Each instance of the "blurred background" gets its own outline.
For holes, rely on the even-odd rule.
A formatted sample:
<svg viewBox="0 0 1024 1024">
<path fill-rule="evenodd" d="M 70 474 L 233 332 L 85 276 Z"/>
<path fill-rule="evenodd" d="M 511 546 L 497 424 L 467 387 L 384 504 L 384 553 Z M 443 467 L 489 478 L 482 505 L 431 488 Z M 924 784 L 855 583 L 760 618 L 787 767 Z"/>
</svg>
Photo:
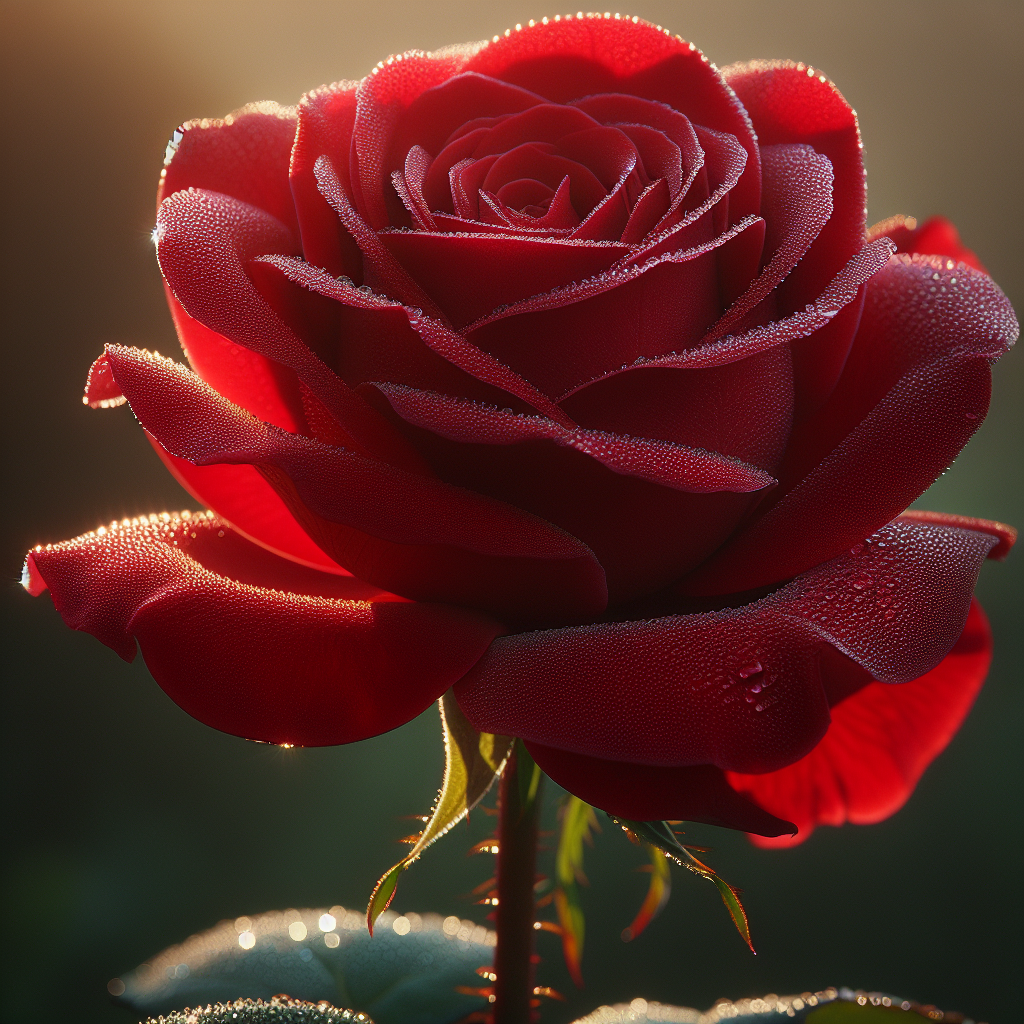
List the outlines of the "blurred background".
<svg viewBox="0 0 1024 1024">
<path fill-rule="evenodd" d="M 105 982 L 166 946 L 223 918 L 278 908 L 343 904 L 362 908 L 377 876 L 401 854 L 395 840 L 413 829 L 401 816 L 426 813 L 441 777 L 442 757 L 435 712 L 390 735 L 348 748 L 285 751 L 221 735 L 191 720 L 157 689 L 140 660 L 128 666 L 90 637 L 64 629 L 47 598 L 31 601 L 16 584 L 25 550 L 123 516 L 195 505 L 163 471 L 127 408 L 92 413 L 80 401 L 87 366 L 109 340 L 178 353 L 149 239 L 156 183 L 167 137 L 185 118 L 223 115 L 251 99 L 292 102 L 321 82 L 360 77 L 389 53 L 487 37 L 516 23 L 559 12 L 538 0 L 373 0 L 50 2 L 3 3 L 3 182 L 4 478 L 5 761 L 1 1018 L 8 1021 L 130 1021 L 131 1015 L 109 1004 Z M 998 640 L 991 677 L 965 727 L 925 776 L 909 806 L 880 826 L 821 830 L 795 851 L 757 852 L 741 836 L 703 826 L 688 835 L 715 848 L 711 863 L 743 889 L 759 955 L 753 958 L 735 933 L 712 886 L 680 871 L 668 908 L 640 939 L 626 946 L 619 938 L 647 888 L 639 852 L 607 828 L 590 856 L 584 992 L 576 992 L 561 965 L 557 938 L 541 936 L 541 978 L 570 996 L 543 1013 L 554 1024 L 608 1002 L 640 997 L 706 1008 L 714 999 L 844 985 L 885 990 L 995 1023 L 1020 1019 L 1021 885 L 1022 552 L 1005 564 L 986 564 L 978 587 Z M 637 0 L 627 9 L 695 41 L 718 65 L 759 56 L 800 59 L 829 74 L 860 114 L 869 174 L 870 222 L 898 213 L 949 215 L 1019 309 L 1024 308 L 1022 165 L 1024 5 L 1008 2 Z M 972 443 L 921 505 L 1024 524 L 1023 360 L 1018 350 L 996 367 L 992 413 Z M 397 909 L 484 916 L 467 895 L 492 866 L 463 856 L 491 821 L 479 814 L 427 854 L 401 884 Z"/>
</svg>

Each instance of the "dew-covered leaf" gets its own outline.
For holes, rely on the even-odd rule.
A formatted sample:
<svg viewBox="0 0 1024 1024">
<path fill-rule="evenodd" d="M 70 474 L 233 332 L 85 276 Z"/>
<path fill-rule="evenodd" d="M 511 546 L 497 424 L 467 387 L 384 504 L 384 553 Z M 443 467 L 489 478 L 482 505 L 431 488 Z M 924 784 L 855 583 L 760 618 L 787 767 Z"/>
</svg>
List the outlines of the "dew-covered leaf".
<svg viewBox="0 0 1024 1024">
<path fill-rule="evenodd" d="M 644 844 L 650 859 L 647 869 L 650 873 L 650 881 L 647 894 L 634 920 L 622 932 L 622 941 L 631 941 L 639 936 L 647 926 L 661 911 L 668 902 L 671 892 L 671 876 L 668 857 L 658 848 L 650 844 Z"/>
<path fill-rule="evenodd" d="M 591 842 L 592 831 L 599 828 L 594 810 L 589 804 L 570 794 L 562 807 L 561 822 L 556 859 L 554 901 L 561 929 L 564 959 L 575 984 L 581 988 L 583 984 L 581 968 L 585 923 L 578 886 L 586 883 L 583 867 L 584 843 Z"/>
<path fill-rule="evenodd" d="M 720 999 L 707 1011 L 663 1004 L 638 997 L 631 1002 L 600 1007 L 573 1024 L 685 1024 L 717 1024 L 724 1020 L 744 1024 L 853 1024 L 910 1024 L 914 1021 L 946 1020 L 953 1024 L 975 1024 L 959 1014 L 937 1012 L 935 1007 L 881 993 L 829 988 L 822 991 L 786 996 L 771 995 L 736 1000 Z"/>
<path fill-rule="evenodd" d="M 371 895 L 366 916 L 369 932 L 373 934 L 375 922 L 392 900 L 401 874 L 434 842 L 465 817 L 485 795 L 501 772 L 509 754 L 513 740 L 509 737 L 479 732 L 472 727 L 458 705 L 450 690 L 439 700 L 439 705 L 445 749 L 445 772 L 439 796 L 425 827 L 408 854 L 380 878 Z"/>
<path fill-rule="evenodd" d="M 696 874 L 706 878 L 715 884 L 735 926 L 751 950 L 756 953 L 752 944 L 747 916 L 739 897 L 740 891 L 721 879 L 714 870 L 695 857 L 690 848 L 680 842 L 667 821 L 656 821 L 638 822 L 615 818 L 616 822 L 628 833 L 660 850 L 672 860 Z"/>
<path fill-rule="evenodd" d="M 148 1017 L 146 1024 L 374 1024 L 366 1015 L 347 1010 L 340 1010 L 324 1002 L 316 1004 L 283 996 L 276 996 L 268 1001 L 247 999 L 172 1012 L 156 1021 Z"/>
<path fill-rule="evenodd" d="M 490 968 L 497 936 L 474 922 L 431 914 L 383 914 L 371 939 L 362 913 L 337 906 L 327 909 L 288 910 L 226 921 L 158 954 L 134 970 L 110 982 L 109 989 L 119 1001 L 142 1013 L 157 1014 L 180 1008 L 247 998 L 268 1000 L 278 992 L 315 1003 L 322 1000 L 366 1014 L 378 1024 L 448 1024 L 486 1006 L 484 999 L 457 990 L 479 984 L 478 968 Z"/>
</svg>

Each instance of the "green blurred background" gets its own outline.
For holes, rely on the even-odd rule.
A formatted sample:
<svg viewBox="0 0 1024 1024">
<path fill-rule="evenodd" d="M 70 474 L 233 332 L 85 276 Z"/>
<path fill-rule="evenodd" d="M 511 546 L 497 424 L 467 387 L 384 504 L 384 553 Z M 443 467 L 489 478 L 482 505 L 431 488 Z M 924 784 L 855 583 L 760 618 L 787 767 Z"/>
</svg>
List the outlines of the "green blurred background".
<svg viewBox="0 0 1024 1024">
<path fill-rule="evenodd" d="M 4 474 L 5 772 L 2 1020 L 127 1021 L 106 999 L 105 982 L 161 948 L 225 917 L 288 906 L 363 905 L 374 880 L 400 853 L 394 841 L 413 828 L 400 817 L 428 811 L 441 773 L 441 754 L 434 712 L 392 734 L 348 748 L 284 751 L 220 735 L 185 716 L 153 683 L 140 659 L 129 666 L 89 637 L 63 629 L 47 598 L 31 601 L 15 583 L 25 549 L 127 515 L 195 505 L 161 468 L 127 409 L 91 413 L 79 400 L 87 368 L 107 340 L 177 352 L 148 235 L 164 145 L 175 125 L 193 116 L 219 116 L 254 98 L 290 103 L 320 82 L 359 77 L 390 52 L 491 36 L 516 22 L 558 12 L 535 0 L 319 2 L 40 2 L 3 4 L 4 144 Z M 716 848 L 711 862 L 745 891 L 759 956 L 752 957 L 731 927 L 713 887 L 680 872 L 670 907 L 637 942 L 619 939 L 646 889 L 640 853 L 606 829 L 591 858 L 584 992 L 576 993 L 560 964 L 556 938 L 541 936 L 542 978 L 571 997 L 545 1010 L 545 1021 L 564 1021 L 601 1003 L 638 997 L 705 1007 L 717 998 L 845 985 L 882 989 L 998 1023 L 1020 1019 L 1021 875 L 1022 557 L 985 566 L 978 586 L 998 638 L 992 675 L 963 731 L 925 776 L 909 806 L 880 826 L 821 830 L 795 851 L 759 852 L 738 835 L 701 827 L 689 835 Z M 1019 309 L 1023 306 L 1021 185 L 1024 5 L 1006 2 L 637 2 L 627 9 L 692 39 L 718 64 L 760 56 L 800 59 L 830 74 L 860 114 L 869 171 L 871 221 L 897 213 L 950 215 Z M 1022 524 L 1022 360 L 1018 351 L 997 367 L 992 412 L 976 438 L 922 505 Z M 401 884 L 397 907 L 483 917 L 466 894 L 490 866 L 463 856 L 489 823 L 480 815 L 437 846 Z"/>
</svg>

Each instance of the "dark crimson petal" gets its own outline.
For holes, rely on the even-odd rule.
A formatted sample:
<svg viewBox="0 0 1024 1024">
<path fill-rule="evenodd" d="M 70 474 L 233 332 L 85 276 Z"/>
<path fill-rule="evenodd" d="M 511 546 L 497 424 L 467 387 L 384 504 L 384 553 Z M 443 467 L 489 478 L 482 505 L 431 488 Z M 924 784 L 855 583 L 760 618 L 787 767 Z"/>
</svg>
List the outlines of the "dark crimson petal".
<svg viewBox="0 0 1024 1024">
<path fill-rule="evenodd" d="M 285 226 L 261 210 L 223 195 L 195 190 L 175 194 L 162 203 L 157 222 L 157 257 L 168 286 L 189 315 L 232 342 L 293 370 L 299 379 L 316 393 L 351 438 L 353 446 L 399 465 L 420 466 L 420 461 L 383 419 L 339 379 L 277 315 L 246 273 L 246 263 L 265 254 L 296 255 L 297 243 Z"/>
<path fill-rule="evenodd" d="M 604 623 L 501 637 L 456 688 L 460 705 L 477 729 L 514 735 L 571 752 L 643 764 L 670 766 L 708 764 L 748 774 L 775 771 L 808 754 L 826 732 L 829 720 L 827 695 L 835 659 L 821 654 L 832 647 L 884 682 L 906 682 L 936 667 L 962 633 L 978 568 L 996 541 L 991 535 L 941 526 L 895 522 L 845 554 L 806 573 L 772 595 L 750 605 L 713 612 L 640 621 Z"/>
<path fill-rule="evenodd" d="M 355 120 L 352 133 L 351 201 L 356 211 L 373 229 L 380 229 L 390 224 L 389 199 L 393 194 L 389 175 L 404 159 L 405 153 L 396 154 L 393 167 L 389 158 L 393 137 L 404 114 L 421 95 L 453 78 L 464 70 L 473 46 L 449 47 L 436 53 L 409 52 L 391 57 L 379 64 L 357 87 Z M 472 95 L 473 87 L 459 88 L 461 95 Z M 412 137 L 410 145 L 421 140 Z"/>
<path fill-rule="evenodd" d="M 758 775 L 726 774 L 730 786 L 770 812 L 794 819 L 800 830 L 797 837 L 753 838 L 756 845 L 767 847 L 791 846 L 805 840 L 818 825 L 871 824 L 891 816 L 906 802 L 926 768 L 947 746 L 971 708 L 988 671 L 992 646 L 991 632 L 981 606 L 974 601 L 960 640 L 938 666 L 915 680 L 896 686 L 874 681 L 834 706 L 829 730 L 818 746 L 802 759 L 776 772 Z"/>
<path fill-rule="evenodd" d="M 533 619 L 599 614 L 606 602 L 604 573 L 584 543 L 538 518 L 506 504 L 260 423 L 222 398 L 178 364 L 135 350 L 109 345 L 107 355 L 116 382 L 142 424 L 170 452 L 197 465 L 236 464 L 256 466 L 321 549 L 360 578 L 415 600 L 440 599 Z"/>
<path fill-rule="evenodd" d="M 479 140 L 472 154 L 474 158 L 505 153 L 519 146 L 533 142 L 555 144 L 564 137 L 574 133 L 600 127 L 600 123 L 576 107 L 557 104 L 542 103 L 513 116 L 499 119 Z"/>
<path fill-rule="evenodd" d="M 692 125 L 684 115 L 664 104 L 620 94 L 608 94 L 587 97 L 573 104 L 604 124 L 618 124 L 640 147 L 641 143 L 633 131 L 641 125 L 662 136 L 679 150 L 681 163 L 681 176 L 677 185 L 674 180 L 675 174 L 674 167 L 663 164 L 664 157 L 658 160 L 657 168 L 652 169 L 653 160 L 649 165 L 646 146 L 652 146 L 648 136 L 644 136 L 644 147 L 641 151 L 648 174 L 652 178 L 665 174 L 672 191 L 672 208 L 677 207 L 683 200 L 704 164 L 704 154 Z M 661 149 L 660 144 L 655 144 L 656 148 Z"/>
<path fill-rule="evenodd" d="M 766 223 L 764 251 L 770 260 L 761 273 L 712 329 L 705 340 L 710 342 L 736 331 L 759 303 L 777 289 L 805 255 L 826 224 L 832 212 L 832 168 L 829 160 L 805 145 L 762 146 L 762 214 Z"/>
<path fill-rule="evenodd" d="M 646 480 L 689 493 L 705 493 L 723 491 L 746 493 L 762 489 L 775 483 L 769 474 L 743 462 L 704 450 L 680 446 L 663 440 L 621 435 L 578 427 L 566 427 L 543 417 L 521 415 L 466 400 L 384 383 L 375 383 L 397 414 L 407 422 L 451 440 L 468 444 L 507 445 L 540 440 L 549 440 L 587 455 L 614 472 Z"/>
<path fill-rule="evenodd" d="M 580 217 L 591 211 L 606 195 L 606 187 L 587 167 L 556 152 L 546 152 L 538 143 L 527 143 L 498 156 L 489 168 L 479 187 L 485 190 L 494 192 L 507 182 L 524 177 L 534 177 L 555 189 L 566 176 L 570 177 L 570 194 L 573 205 Z"/>
<path fill-rule="evenodd" d="M 671 204 L 670 190 L 664 178 L 651 183 L 640 196 L 630 214 L 629 218 L 620 238 L 621 243 L 632 245 L 639 245 L 667 215 Z"/>
<path fill-rule="evenodd" d="M 590 804 L 616 817 L 635 821 L 680 820 L 699 822 L 770 837 L 793 834 L 796 826 L 769 813 L 730 787 L 722 770 L 710 765 L 662 767 L 607 760 L 569 752 L 527 741 L 527 747 L 537 763 L 558 785 Z"/>
<path fill-rule="evenodd" d="M 983 273 L 988 272 L 974 252 L 963 245 L 955 225 L 944 217 L 934 216 L 918 226 L 916 219 L 897 215 L 874 225 L 866 232 L 869 238 L 887 236 L 896 243 L 898 253 L 945 256 L 964 263 Z"/>
<path fill-rule="evenodd" d="M 637 149 L 628 135 L 617 128 L 599 125 L 561 137 L 556 144 L 557 152 L 587 167 L 597 178 L 606 190 L 612 190 L 630 175 L 643 170 Z M 634 200 L 645 184 L 637 181 Z"/>
<path fill-rule="evenodd" d="M 779 288 L 780 313 L 790 313 L 813 299 L 837 272 L 863 245 L 866 222 L 866 178 L 857 116 L 835 86 L 813 69 L 786 61 L 757 61 L 731 66 L 722 72 L 743 103 L 752 120 L 761 146 L 785 143 L 806 143 L 830 160 L 834 172 L 832 215 L 805 257 Z M 799 407 L 813 412 L 829 395 L 843 368 L 856 327 L 856 319 L 848 314 L 829 329 L 826 337 L 794 345 Z"/>
<path fill-rule="evenodd" d="M 308 260 L 336 275 L 346 274 L 362 281 L 362 260 L 354 239 L 343 226 L 319 190 L 314 171 L 317 159 L 325 154 L 338 170 L 344 186 L 350 189 L 349 166 L 351 140 L 356 108 L 356 82 L 339 82 L 313 91 L 304 96 L 298 108 L 298 122 L 289 169 L 291 188 L 298 220 L 303 252 Z"/>
<path fill-rule="evenodd" d="M 384 232 L 378 236 L 381 242 L 419 283 L 445 313 L 456 328 L 461 328 L 488 315 L 498 307 L 597 275 L 607 270 L 628 251 L 624 245 L 598 244 L 540 237 L 416 232 Z"/>
<path fill-rule="evenodd" d="M 366 381 L 386 379 L 411 386 L 444 391 L 493 402 L 505 397 L 505 392 L 482 382 L 430 348 L 412 323 L 420 314 L 344 280 L 339 280 L 300 259 L 269 256 L 257 258 L 250 266 L 251 273 L 259 266 L 265 283 L 269 283 L 270 275 L 277 275 L 276 289 L 288 287 L 288 282 L 305 290 L 317 301 L 327 301 L 335 308 L 335 340 L 329 350 L 318 353 L 338 375 L 353 388 Z"/>
<path fill-rule="evenodd" d="M 682 154 L 678 145 L 660 131 L 645 125 L 633 124 L 624 124 L 615 126 L 634 143 L 640 158 L 640 164 L 649 181 L 664 179 L 672 196 L 678 195 L 682 188 L 683 176 Z"/>
<path fill-rule="evenodd" d="M 365 284 L 411 305 L 419 305 L 438 317 L 444 317 L 430 299 L 381 244 L 377 235 L 358 214 L 345 191 L 329 158 L 319 157 L 314 167 L 315 178 L 322 194 L 337 214 L 341 222 L 353 237 L 362 255 Z"/>
<path fill-rule="evenodd" d="M 1006 558 L 1016 541 L 1019 532 L 1012 526 L 999 522 L 952 514 L 916 509 L 908 509 L 899 517 L 899 521 L 947 526 L 989 534 L 997 539 L 996 545 L 988 552 L 988 559 L 1001 561 Z"/>
<path fill-rule="evenodd" d="M 738 137 L 749 156 L 746 170 L 730 199 L 734 222 L 759 211 L 760 179 L 756 138 L 745 111 L 720 74 L 696 47 L 638 18 L 586 15 L 563 17 L 515 31 L 482 48 L 464 64 L 465 71 L 476 71 L 529 89 L 557 103 L 566 103 L 596 94 L 623 93 L 661 102 L 683 113 L 693 122 Z"/>
<path fill-rule="evenodd" d="M 899 514 L 949 466 L 986 416 L 990 393 L 990 366 L 1017 338 L 1018 327 L 1008 300 L 988 277 L 937 257 L 896 256 L 868 282 L 866 303 L 857 340 L 841 380 L 825 408 L 795 429 L 782 470 L 781 497 L 682 584 L 689 593 L 730 593 L 785 580 L 845 548 Z"/>
<path fill-rule="evenodd" d="M 270 102 L 248 104 L 223 119 L 204 119 L 187 122 L 175 133 L 181 137 L 169 145 L 158 189 L 158 204 L 173 193 L 193 187 L 225 194 L 266 211 L 293 231 L 297 228 L 296 215 L 288 182 L 289 161 L 296 130 L 296 110 Z"/>
<path fill-rule="evenodd" d="M 266 260 L 285 272 L 290 279 L 325 296 L 337 299 L 343 303 L 381 310 L 389 305 L 400 310 L 428 348 L 481 385 L 506 392 L 564 426 L 574 426 L 560 408 L 530 383 L 491 355 L 481 350 L 469 339 L 424 314 L 421 309 L 410 309 L 355 288 L 299 261 L 291 261 L 285 258 L 271 257 Z"/>
<path fill-rule="evenodd" d="M 829 285 L 815 303 L 804 310 L 768 324 L 755 327 L 737 336 L 728 335 L 720 340 L 652 358 L 636 359 L 633 364 L 617 369 L 571 389 L 558 398 L 560 402 L 606 380 L 635 373 L 667 368 L 694 369 L 728 365 L 774 349 L 793 339 L 806 337 L 822 329 L 849 304 L 856 300 L 862 285 L 885 266 L 893 250 L 892 244 L 886 237 L 869 243 L 858 253 Z"/>
<path fill-rule="evenodd" d="M 475 344 L 521 374 L 548 395 L 562 394 L 641 358 L 652 358 L 696 343 L 720 314 L 714 253 L 724 242 L 757 223 L 754 219 L 735 226 L 723 235 L 634 264 L 631 258 L 594 277 L 521 301 L 470 326 L 466 332 Z"/>
<path fill-rule="evenodd" d="M 792 362 L 787 346 L 779 346 L 723 366 L 681 371 L 672 368 L 614 375 L 579 391 L 562 404 L 571 418 L 592 428 L 625 435 L 664 439 L 678 444 L 722 453 L 771 472 L 781 461 L 792 423 Z"/>
<path fill-rule="evenodd" d="M 34 549 L 26 561 L 25 585 L 34 594 L 48 588 L 67 625 L 90 632 L 128 661 L 134 660 L 137 640 L 155 680 L 181 708 L 207 725 L 239 736 L 276 743 L 323 745 L 351 742 L 393 729 L 421 713 L 475 662 L 501 627 L 475 612 L 443 606 L 408 603 L 350 577 L 324 574 L 278 558 L 241 538 L 210 513 L 181 513 L 116 523 L 71 541 Z"/>
</svg>

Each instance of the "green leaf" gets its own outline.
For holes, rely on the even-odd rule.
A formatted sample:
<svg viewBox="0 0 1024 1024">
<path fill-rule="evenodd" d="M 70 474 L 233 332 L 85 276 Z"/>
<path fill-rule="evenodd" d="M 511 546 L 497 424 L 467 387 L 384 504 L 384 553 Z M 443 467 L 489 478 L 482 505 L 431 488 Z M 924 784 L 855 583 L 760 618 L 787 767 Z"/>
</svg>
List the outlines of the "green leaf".
<svg viewBox="0 0 1024 1024">
<path fill-rule="evenodd" d="M 554 902 L 562 931 L 563 952 L 566 964 L 575 984 L 581 988 L 583 984 L 581 968 L 585 923 L 578 886 L 586 883 L 583 867 L 584 842 L 592 842 L 592 831 L 599 828 L 595 812 L 591 805 L 570 794 L 562 807 L 561 826 L 556 857 Z"/>
<path fill-rule="evenodd" d="M 423 851 L 465 817 L 486 794 L 503 769 L 514 741 L 511 737 L 479 732 L 472 727 L 458 706 L 453 694 L 450 690 L 439 701 L 446 760 L 443 782 L 438 798 L 424 829 L 407 855 L 385 873 L 377 883 L 371 895 L 367 910 L 367 927 L 372 936 L 376 919 L 389 905 L 394 896 L 400 875 L 422 855 Z M 539 776 L 539 768 L 534 765 L 537 778 L 532 790 L 535 795 Z"/>
<path fill-rule="evenodd" d="M 639 822 L 613 818 L 625 831 L 659 849 L 667 856 L 685 868 L 713 882 L 716 886 L 735 926 L 753 953 L 757 954 L 752 944 L 747 916 L 739 898 L 740 890 L 733 887 L 720 878 L 714 870 L 695 857 L 690 848 L 680 843 L 667 821 L 655 821 Z"/>
<path fill-rule="evenodd" d="M 645 842 L 644 844 L 651 862 L 648 867 L 651 876 L 647 894 L 634 920 L 622 932 L 623 941 L 631 941 L 640 935 L 653 918 L 657 916 L 668 902 L 671 892 L 671 874 L 669 868 L 669 858 L 657 847 Z"/>
<path fill-rule="evenodd" d="M 479 971 L 492 968 L 497 935 L 483 926 L 452 916 L 384 913 L 379 920 L 374 938 L 369 936 L 362 910 L 339 907 L 280 911 L 226 921 L 146 959 L 146 963 L 110 982 L 108 988 L 117 1001 L 137 1011 L 137 1016 L 165 1014 L 182 1007 L 232 1002 L 240 998 L 269 1000 L 280 992 L 314 1004 L 322 1001 L 368 1015 L 378 1024 L 450 1024 L 487 1007 L 486 998 L 470 991 L 480 985 Z"/>
<path fill-rule="evenodd" d="M 292 999 L 286 996 L 274 996 L 269 1001 L 241 999 L 228 1003 L 219 1003 L 194 1010 L 176 1011 L 160 1018 L 161 1024 L 265 1024 L 361 1024 L 374 1024 L 367 1016 L 348 1010 L 339 1010 L 325 1003 L 316 1004 Z"/>
</svg>

